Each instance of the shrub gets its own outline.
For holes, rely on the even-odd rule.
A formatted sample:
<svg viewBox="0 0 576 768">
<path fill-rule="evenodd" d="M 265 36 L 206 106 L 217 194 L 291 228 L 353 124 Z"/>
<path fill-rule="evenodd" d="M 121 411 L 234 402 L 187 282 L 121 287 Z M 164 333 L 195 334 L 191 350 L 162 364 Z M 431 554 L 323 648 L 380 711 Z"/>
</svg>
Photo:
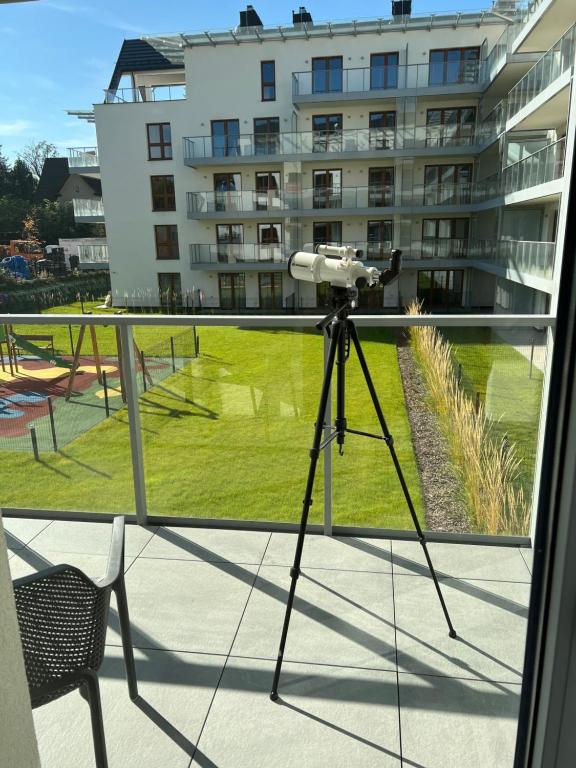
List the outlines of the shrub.
<svg viewBox="0 0 576 768">
<path fill-rule="evenodd" d="M 520 464 L 515 444 L 495 436 L 491 421 L 486 414 L 482 403 L 477 408 L 470 398 L 459 386 L 453 367 L 451 346 L 433 326 L 420 326 L 410 328 L 410 342 L 426 382 L 432 406 L 438 414 L 441 427 L 446 437 L 453 462 L 462 481 L 471 525 L 478 532 L 492 534 L 507 533 L 525 535 L 529 530 L 529 509 L 521 487 L 517 487 Z M 420 305 L 414 302 L 407 309 L 409 315 L 420 315 Z"/>
</svg>

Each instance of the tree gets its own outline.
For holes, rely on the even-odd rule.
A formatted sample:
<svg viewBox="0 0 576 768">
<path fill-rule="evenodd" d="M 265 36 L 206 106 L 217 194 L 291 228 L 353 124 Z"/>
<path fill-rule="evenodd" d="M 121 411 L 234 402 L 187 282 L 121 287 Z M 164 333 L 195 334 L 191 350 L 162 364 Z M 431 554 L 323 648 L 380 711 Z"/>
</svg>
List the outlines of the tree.
<svg viewBox="0 0 576 768">
<path fill-rule="evenodd" d="M 7 240 L 12 239 L 19 239 L 22 235 L 24 220 L 30 208 L 30 202 L 21 200 L 10 195 L 0 197 L 0 237 Z"/>
<path fill-rule="evenodd" d="M 11 173 L 6 157 L 2 154 L 0 145 L 0 197 L 10 193 L 11 191 L 10 172 Z"/>
<path fill-rule="evenodd" d="M 11 191 L 12 195 L 20 199 L 32 202 L 36 186 L 36 180 L 22 159 L 18 158 L 15 162 L 10 173 Z"/>
<path fill-rule="evenodd" d="M 36 179 L 39 179 L 43 169 L 44 163 L 47 158 L 56 157 L 57 153 L 55 145 L 44 140 L 29 143 L 18 156 L 25 164 Z"/>
</svg>

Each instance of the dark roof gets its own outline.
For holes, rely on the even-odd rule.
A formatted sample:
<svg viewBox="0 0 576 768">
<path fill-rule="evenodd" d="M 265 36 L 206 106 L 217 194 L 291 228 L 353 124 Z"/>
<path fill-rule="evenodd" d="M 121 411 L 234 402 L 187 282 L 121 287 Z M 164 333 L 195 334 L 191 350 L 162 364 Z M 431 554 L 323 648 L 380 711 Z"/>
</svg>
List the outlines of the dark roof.
<svg viewBox="0 0 576 768">
<path fill-rule="evenodd" d="M 109 87 L 111 91 L 118 87 L 122 75 L 126 73 L 156 70 L 179 69 L 183 67 L 181 60 L 178 62 L 167 57 L 147 41 L 139 39 L 124 40 L 124 41 L 116 63 Z"/>
<path fill-rule="evenodd" d="M 44 163 L 42 171 L 35 194 L 35 199 L 38 203 L 45 199 L 52 200 L 56 200 L 62 187 L 70 175 L 67 158 L 47 158 Z"/>
<path fill-rule="evenodd" d="M 90 186 L 94 193 L 96 195 L 101 197 L 102 193 L 102 189 L 101 182 L 100 178 L 84 175 L 79 174 L 82 179 Z"/>
<path fill-rule="evenodd" d="M 54 201 L 58 199 L 63 186 L 70 177 L 69 169 L 67 158 L 49 158 L 45 160 L 42 172 L 35 195 L 35 201 L 40 202 L 46 199 Z M 102 193 L 101 181 L 100 178 L 81 174 L 77 174 L 92 190 L 95 195 L 101 197 Z"/>
</svg>

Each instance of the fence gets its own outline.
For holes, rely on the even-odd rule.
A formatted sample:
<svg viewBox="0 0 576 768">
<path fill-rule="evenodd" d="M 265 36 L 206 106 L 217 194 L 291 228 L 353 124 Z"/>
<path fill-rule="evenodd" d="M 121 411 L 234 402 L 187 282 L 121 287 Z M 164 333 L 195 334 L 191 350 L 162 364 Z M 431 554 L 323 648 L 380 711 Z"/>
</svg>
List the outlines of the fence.
<svg viewBox="0 0 576 768">
<path fill-rule="evenodd" d="M 71 278 L 65 282 L 49 283 L 43 285 L 28 287 L 24 285 L 21 287 L 7 290 L 0 287 L 0 312 L 13 313 L 29 313 L 40 312 L 45 309 L 66 304 L 75 301 L 79 293 L 86 300 L 92 300 L 105 296 L 110 289 L 110 275 L 105 272 L 85 278 Z"/>
</svg>

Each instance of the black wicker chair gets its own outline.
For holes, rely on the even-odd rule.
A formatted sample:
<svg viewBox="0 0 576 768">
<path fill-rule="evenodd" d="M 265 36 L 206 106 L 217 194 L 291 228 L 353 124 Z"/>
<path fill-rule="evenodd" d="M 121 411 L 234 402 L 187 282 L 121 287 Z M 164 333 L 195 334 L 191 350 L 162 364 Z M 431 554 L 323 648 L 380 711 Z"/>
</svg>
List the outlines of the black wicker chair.
<svg viewBox="0 0 576 768">
<path fill-rule="evenodd" d="M 39 707 L 79 688 L 81 695 L 89 702 L 97 768 L 108 768 L 98 679 L 97 674 L 103 660 L 111 591 L 116 593 L 124 657 L 130 698 L 134 700 L 138 695 L 124 577 L 124 517 L 114 519 L 106 576 L 92 580 L 79 569 L 69 565 L 56 565 L 29 576 L 17 579 L 13 583 L 24 658 L 32 707 Z"/>
</svg>

